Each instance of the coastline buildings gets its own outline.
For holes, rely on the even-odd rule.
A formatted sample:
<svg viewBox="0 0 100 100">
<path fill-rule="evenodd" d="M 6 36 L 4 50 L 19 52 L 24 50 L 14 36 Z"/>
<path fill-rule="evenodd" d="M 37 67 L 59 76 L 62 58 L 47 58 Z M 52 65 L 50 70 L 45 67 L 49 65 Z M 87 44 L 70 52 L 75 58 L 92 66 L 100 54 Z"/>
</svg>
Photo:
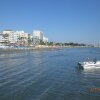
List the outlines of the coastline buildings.
<svg viewBox="0 0 100 100">
<path fill-rule="evenodd" d="M 5 30 L 1 32 L 0 33 L 0 44 L 2 44 L 12 46 L 10 45 L 15 46 L 28 46 L 39 45 L 39 44 L 42 40 L 44 43 L 48 42 L 48 38 L 44 37 L 43 32 L 39 31 L 40 30 L 36 31 L 33 31 L 33 34 L 30 34 L 23 31 L 15 31 L 7 29 L 8 30 Z"/>
</svg>

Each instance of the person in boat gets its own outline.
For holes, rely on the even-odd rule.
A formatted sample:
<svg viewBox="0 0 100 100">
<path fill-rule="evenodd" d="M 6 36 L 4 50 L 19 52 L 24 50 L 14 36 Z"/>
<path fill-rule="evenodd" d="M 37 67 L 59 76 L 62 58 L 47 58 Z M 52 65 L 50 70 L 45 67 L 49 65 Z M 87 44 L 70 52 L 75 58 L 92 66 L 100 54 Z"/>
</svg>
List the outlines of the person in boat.
<svg viewBox="0 0 100 100">
<path fill-rule="evenodd" d="M 93 59 L 94 63 L 94 65 L 97 61 L 97 59 Z"/>
</svg>

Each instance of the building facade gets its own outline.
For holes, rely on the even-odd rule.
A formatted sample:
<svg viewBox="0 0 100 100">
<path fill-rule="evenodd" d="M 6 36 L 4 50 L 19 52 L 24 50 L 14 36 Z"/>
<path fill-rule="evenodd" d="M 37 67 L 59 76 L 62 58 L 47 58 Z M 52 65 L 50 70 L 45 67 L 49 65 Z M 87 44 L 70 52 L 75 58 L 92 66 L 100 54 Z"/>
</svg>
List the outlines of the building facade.
<svg viewBox="0 0 100 100">
<path fill-rule="evenodd" d="M 6 30 L 2 31 L 2 32 L 4 40 L 4 42 L 8 44 L 11 43 L 15 43 L 14 38 L 14 31 L 10 30 Z"/>
<path fill-rule="evenodd" d="M 28 45 L 28 33 L 26 33 L 23 31 L 17 31 L 13 34 L 15 34 L 15 41 L 16 41 L 18 45 L 24 45 L 22 46 Z"/>
<path fill-rule="evenodd" d="M 0 32 L 0 43 L 3 43 L 4 42 L 4 38 L 2 32 Z"/>
<path fill-rule="evenodd" d="M 37 31 L 33 31 L 33 37 L 38 37 L 39 40 L 43 40 L 43 32 L 41 31 L 35 30 Z"/>
<path fill-rule="evenodd" d="M 45 38 L 42 31 L 38 31 L 38 30 L 33 31 L 33 34 L 29 34 L 23 31 L 15 31 L 11 30 L 7 29 L 9 30 L 5 30 L 1 32 L 0 33 L 0 43 L 4 44 L 5 45 L 9 45 L 14 46 L 12 45 L 17 46 L 15 45 L 22 46 L 27 46 L 31 45 L 29 46 L 38 45 L 43 42 L 46 43 L 48 42 L 48 38 L 46 36 Z"/>
<path fill-rule="evenodd" d="M 46 43 L 48 42 L 48 38 L 43 36 L 43 42 Z"/>
</svg>

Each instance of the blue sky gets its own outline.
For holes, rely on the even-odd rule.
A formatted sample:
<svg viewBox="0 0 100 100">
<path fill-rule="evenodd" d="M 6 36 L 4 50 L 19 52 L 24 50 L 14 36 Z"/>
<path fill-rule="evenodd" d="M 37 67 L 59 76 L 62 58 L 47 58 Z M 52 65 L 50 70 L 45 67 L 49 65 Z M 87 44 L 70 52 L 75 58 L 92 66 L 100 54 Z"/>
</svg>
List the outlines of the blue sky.
<svg viewBox="0 0 100 100">
<path fill-rule="evenodd" d="M 48 37 L 50 41 L 65 42 L 71 42 L 92 43 L 100 43 L 100 0 L 0 0 L 0 31 L 7 29 L 18 30 L 24 30 L 24 31 L 32 34 L 33 30 L 42 30 L 47 37 Z"/>
</svg>

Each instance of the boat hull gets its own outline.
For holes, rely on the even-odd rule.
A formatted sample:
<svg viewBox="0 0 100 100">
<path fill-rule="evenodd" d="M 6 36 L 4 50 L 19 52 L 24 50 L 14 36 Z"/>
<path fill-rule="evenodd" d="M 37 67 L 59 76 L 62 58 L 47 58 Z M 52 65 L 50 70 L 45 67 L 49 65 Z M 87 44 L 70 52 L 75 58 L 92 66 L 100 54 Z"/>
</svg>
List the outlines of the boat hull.
<svg viewBox="0 0 100 100">
<path fill-rule="evenodd" d="M 87 69 L 96 68 L 100 68 L 100 61 L 96 61 L 98 62 L 79 62 L 78 64 L 79 68 Z"/>
</svg>

